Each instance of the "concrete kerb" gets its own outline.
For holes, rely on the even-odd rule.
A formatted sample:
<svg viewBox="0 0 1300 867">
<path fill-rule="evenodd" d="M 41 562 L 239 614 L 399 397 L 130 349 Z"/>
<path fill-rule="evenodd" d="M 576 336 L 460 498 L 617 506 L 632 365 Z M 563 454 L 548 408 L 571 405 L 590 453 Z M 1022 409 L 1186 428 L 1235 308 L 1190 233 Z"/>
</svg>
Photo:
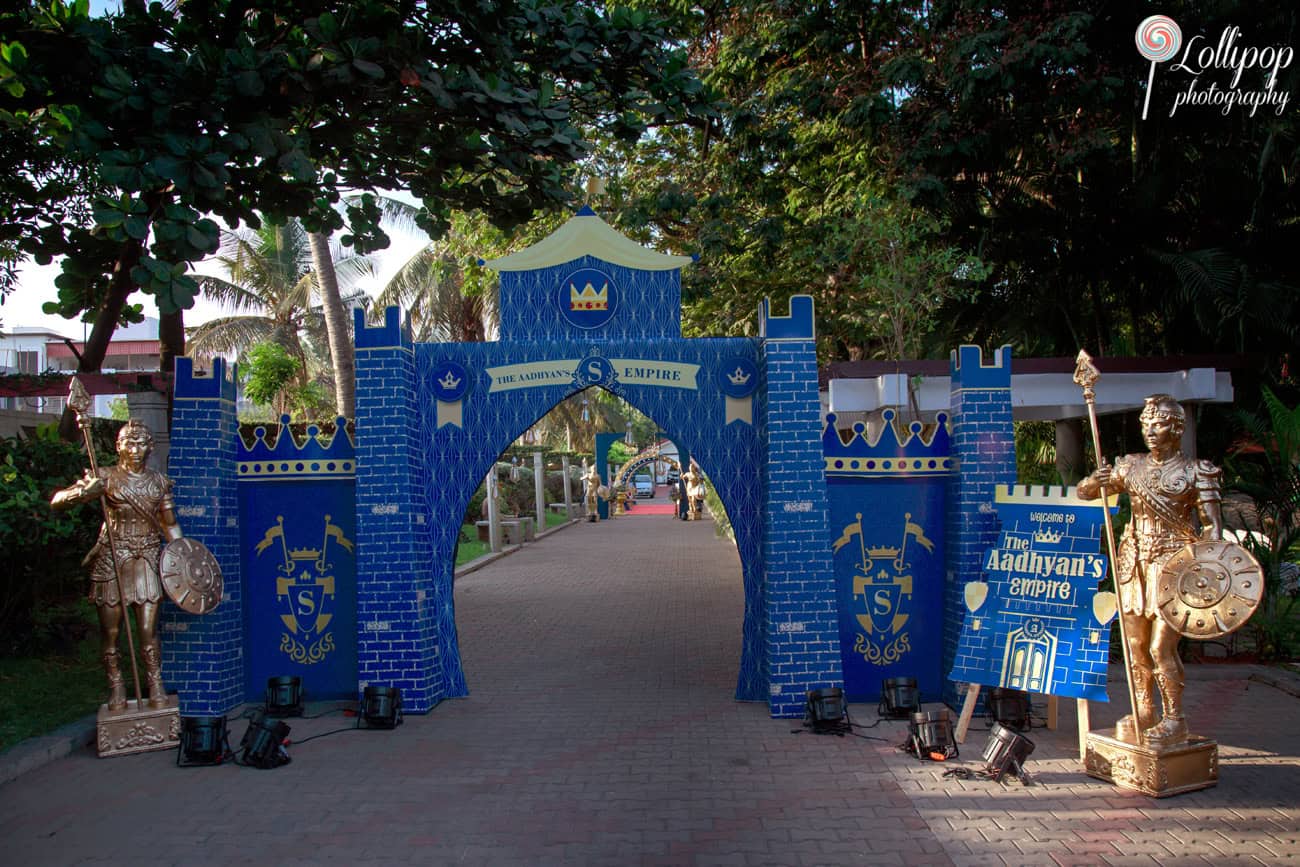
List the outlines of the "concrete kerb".
<svg viewBox="0 0 1300 867">
<path fill-rule="evenodd" d="M 92 713 L 86 717 L 60 727 L 50 734 L 27 739 L 15 745 L 0 755 L 0 785 L 6 784 L 29 772 L 68 755 L 77 750 L 92 745 L 95 739 L 96 714 Z"/>
<path fill-rule="evenodd" d="M 62 726 L 49 734 L 26 739 L 0 754 L 0 785 L 6 784 L 29 772 L 68 755 L 79 749 L 94 745 L 98 714 L 93 713 L 85 717 Z M 455 569 L 456 577 L 467 575 L 525 547 L 521 544 L 508 547 L 502 551 L 485 555 Z M 577 523 L 579 519 L 572 519 L 567 523 L 550 528 L 536 535 L 534 542 Z"/>
</svg>

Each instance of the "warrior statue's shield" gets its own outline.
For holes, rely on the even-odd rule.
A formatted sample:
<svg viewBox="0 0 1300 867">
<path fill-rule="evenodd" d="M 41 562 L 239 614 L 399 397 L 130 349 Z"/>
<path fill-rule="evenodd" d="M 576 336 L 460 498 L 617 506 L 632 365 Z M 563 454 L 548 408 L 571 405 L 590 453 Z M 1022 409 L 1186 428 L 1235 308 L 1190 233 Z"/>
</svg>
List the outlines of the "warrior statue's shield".
<svg viewBox="0 0 1300 867">
<path fill-rule="evenodd" d="M 1160 617 L 1169 625 L 1186 637 L 1196 639 L 1213 639 L 1229 634 L 1244 624 L 1260 604 L 1264 580 L 1261 566 L 1248 550 L 1230 541 L 1199 541 L 1188 544 L 1167 561 L 1159 576 L 1155 602 Z"/>
<path fill-rule="evenodd" d="M 194 614 L 203 614 L 216 608 L 222 599 L 223 583 L 220 568 L 212 553 L 199 541 L 186 537 L 168 543 L 163 550 L 160 565 L 161 583 L 169 598 L 185 611 Z"/>
</svg>

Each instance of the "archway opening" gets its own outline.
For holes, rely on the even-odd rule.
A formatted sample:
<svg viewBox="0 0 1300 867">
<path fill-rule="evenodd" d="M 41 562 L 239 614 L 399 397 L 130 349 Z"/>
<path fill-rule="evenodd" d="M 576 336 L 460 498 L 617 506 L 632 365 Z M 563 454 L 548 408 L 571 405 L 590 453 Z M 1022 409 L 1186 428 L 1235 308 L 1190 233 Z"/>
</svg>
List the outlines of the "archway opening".
<svg viewBox="0 0 1300 867">
<path fill-rule="evenodd" d="M 462 663 L 470 700 L 500 695 L 527 682 L 534 689 L 567 691 L 576 683 L 618 677 L 625 701 L 669 685 L 684 690 L 733 689 L 746 609 L 744 570 L 735 543 L 717 534 L 710 519 L 687 524 L 668 511 L 646 508 L 673 503 L 664 483 L 618 516 L 590 524 L 581 516 L 557 526 L 553 522 L 537 538 L 486 564 L 455 575 L 453 594 Z M 584 461 L 615 458 L 634 480 L 640 468 L 663 478 L 678 458 L 646 459 L 647 446 L 671 440 L 655 421 L 618 396 L 573 392 L 521 432 L 492 464 L 501 487 L 532 488 L 534 460 L 516 460 L 517 456 L 539 454 L 547 475 L 562 470 L 560 456 L 577 476 Z M 594 451 L 596 425 L 626 432 L 629 419 L 633 421 L 633 443 L 619 436 L 616 448 L 599 455 Z M 501 643 L 531 634 L 527 652 L 509 651 Z M 594 403 L 607 400 L 619 414 L 597 418 Z M 585 402 L 591 416 L 589 430 L 572 423 Z M 571 502 L 580 503 L 581 486 L 571 488 Z"/>
</svg>

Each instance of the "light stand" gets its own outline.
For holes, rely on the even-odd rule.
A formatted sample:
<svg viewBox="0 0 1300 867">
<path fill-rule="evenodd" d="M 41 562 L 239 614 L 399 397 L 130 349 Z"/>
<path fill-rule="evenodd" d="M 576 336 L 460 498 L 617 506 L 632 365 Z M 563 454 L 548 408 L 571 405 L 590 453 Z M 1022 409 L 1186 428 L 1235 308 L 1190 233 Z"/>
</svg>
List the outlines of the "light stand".
<svg viewBox="0 0 1300 867">
<path fill-rule="evenodd" d="M 916 679 L 912 677 L 897 677 L 885 679 L 882 684 L 880 701 L 878 707 L 879 716 L 894 719 L 905 719 L 920 711 L 921 703 Z"/>
<path fill-rule="evenodd" d="M 810 691 L 807 695 L 805 715 L 805 724 L 810 726 L 815 733 L 827 733 L 842 734 L 850 730 L 852 725 L 850 721 L 842 689 L 833 687 Z"/>
</svg>

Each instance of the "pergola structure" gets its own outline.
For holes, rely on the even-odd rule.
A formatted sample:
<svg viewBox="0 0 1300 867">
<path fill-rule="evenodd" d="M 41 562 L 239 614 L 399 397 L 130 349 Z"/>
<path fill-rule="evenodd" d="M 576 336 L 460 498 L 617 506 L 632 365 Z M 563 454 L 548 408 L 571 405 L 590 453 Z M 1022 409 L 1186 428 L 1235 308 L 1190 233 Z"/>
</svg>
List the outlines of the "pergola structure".
<svg viewBox="0 0 1300 867">
<path fill-rule="evenodd" d="M 878 436 L 884 410 L 893 408 L 905 417 L 908 412 L 928 417 L 950 408 L 949 362 L 945 360 L 837 362 L 820 369 L 818 378 L 824 412 L 834 412 L 841 427 L 863 422 L 870 436 Z M 1196 415 L 1194 405 L 1233 402 L 1232 371 L 1259 366 L 1248 356 L 1201 355 L 1192 356 L 1094 358 L 1103 377 L 1097 387 L 1097 413 L 1104 415 L 1140 410 L 1146 396 L 1157 393 L 1171 394 L 1188 410 L 1183 449 L 1194 456 Z M 1055 421 L 1057 466 L 1067 484 L 1077 481 L 1083 463 L 1085 406 L 1080 387 L 1072 381 L 1076 363 L 1072 358 L 1012 359 L 1011 393 L 1014 421 Z"/>
</svg>

